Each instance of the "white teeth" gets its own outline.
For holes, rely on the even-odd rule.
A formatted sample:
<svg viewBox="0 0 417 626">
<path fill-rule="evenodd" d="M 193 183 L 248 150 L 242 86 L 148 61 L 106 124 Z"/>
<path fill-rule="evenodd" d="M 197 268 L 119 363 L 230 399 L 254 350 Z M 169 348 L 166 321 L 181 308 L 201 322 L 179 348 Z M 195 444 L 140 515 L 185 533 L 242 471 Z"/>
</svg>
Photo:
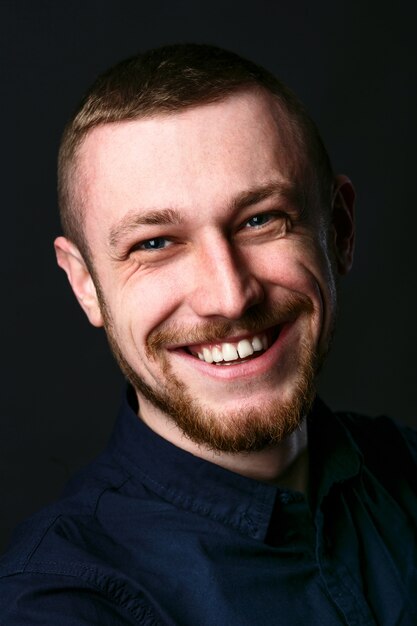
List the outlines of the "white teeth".
<svg viewBox="0 0 417 626">
<path fill-rule="evenodd" d="M 253 354 L 254 350 L 254 349 L 251 344 L 247 339 L 240 340 L 237 346 L 237 351 L 239 355 L 239 357 L 243 359 L 244 358 Z"/>
<path fill-rule="evenodd" d="M 225 343 L 222 345 L 222 349 L 223 357 L 224 361 L 232 361 L 237 359 L 239 355 L 237 350 L 233 344 L 229 343 Z"/>
<path fill-rule="evenodd" d="M 210 364 L 217 363 L 229 364 L 239 358 L 244 360 L 255 352 L 265 350 L 268 348 L 268 342 L 266 334 L 264 332 L 263 334 L 254 336 L 250 339 L 243 339 L 236 343 L 226 342 L 212 348 L 206 347 L 202 348 L 202 352 L 193 353 L 200 359 Z"/>
<path fill-rule="evenodd" d="M 208 363 L 213 363 L 213 358 L 211 350 L 207 348 L 203 348 L 203 359 Z"/>
<path fill-rule="evenodd" d="M 258 336 L 254 336 L 251 342 L 252 346 L 254 351 L 259 351 L 263 349 L 262 341 L 261 340 Z"/>
<path fill-rule="evenodd" d="M 212 350 L 212 357 L 214 362 L 219 362 L 223 361 L 223 354 L 221 350 L 215 346 Z"/>
</svg>

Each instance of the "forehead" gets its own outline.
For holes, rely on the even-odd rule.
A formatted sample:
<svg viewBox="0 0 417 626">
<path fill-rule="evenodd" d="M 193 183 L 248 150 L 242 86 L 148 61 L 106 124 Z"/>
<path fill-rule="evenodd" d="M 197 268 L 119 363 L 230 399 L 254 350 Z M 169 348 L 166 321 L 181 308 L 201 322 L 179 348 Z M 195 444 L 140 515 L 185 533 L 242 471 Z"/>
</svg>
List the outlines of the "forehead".
<svg viewBox="0 0 417 626">
<path fill-rule="evenodd" d="M 273 96 L 264 92 L 251 91 L 235 94 L 217 103 L 198 106 L 174 113 L 100 126 L 89 132 L 80 148 L 77 160 L 77 183 L 81 190 L 86 212 L 86 227 L 90 218 L 99 217 L 101 222 L 106 223 L 132 209 L 192 207 L 203 212 L 209 207 L 220 205 L 234 195 L 251 188 L 272 182 L 297 183 L 305 168 L 300 141 L 294 135 L 287 117 Z"/>
</svg>

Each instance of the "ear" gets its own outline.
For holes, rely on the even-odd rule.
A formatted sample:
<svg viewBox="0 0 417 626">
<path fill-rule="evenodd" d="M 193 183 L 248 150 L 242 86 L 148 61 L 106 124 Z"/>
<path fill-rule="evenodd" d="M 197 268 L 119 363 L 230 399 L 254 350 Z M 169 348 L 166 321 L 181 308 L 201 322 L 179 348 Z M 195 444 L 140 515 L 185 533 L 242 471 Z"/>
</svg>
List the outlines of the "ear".
<svg viewBox="0 0 417 626">
<path fill-rule="evenodd" d="M 351 268 L 353 262 L 353 258 L 355 235 L 355 221 L 354 217 L 355 193 L 352 183 L 345 175 L 338 175 L 335 177 L 332 201 L 332 225 L 334 236 L 333 243 L 338 272 L 342 275 L 348 273 Z"/>
<path fill-rule="evenodd" d="M 99 302 L 95 286 L 92 278 L 84 260 L 78 249 L 71 241 L 66 238 L 61 236 L 55 240 L 54 245 L 58 264 L 66 273 L 76 298 L 86 314 L 91 324 L 97 327 L 103 326 L 103 319 Z"/>
</svg>

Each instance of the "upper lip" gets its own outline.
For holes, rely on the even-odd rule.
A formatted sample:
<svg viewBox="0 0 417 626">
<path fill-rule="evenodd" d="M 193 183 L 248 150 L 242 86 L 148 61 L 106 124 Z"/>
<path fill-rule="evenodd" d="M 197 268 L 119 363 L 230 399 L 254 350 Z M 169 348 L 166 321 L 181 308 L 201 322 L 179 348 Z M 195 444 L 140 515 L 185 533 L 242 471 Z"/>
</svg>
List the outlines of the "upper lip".
<svg viewBox="0 0 417 626">
<path fill-rule="evenodd" d="M 226 343 L 237 343 L 242 340 L 251 338 L 257 335 L 261 335 L 269 332 L 278 327 L 282 326 L 282 324 L 277 324 L 272 327 L 253 331 L 247 331 L 237 334 L 214 338 L 209 338 L 202 341 L 176 344 L 170 344 L 166 346 L 166 350 L 174 350 L 187 348 L 195 351 L 198 346 L 213 346 Z"/>
<path fill-rule="evenodd" d="M 192 344 L 188 344 L 183 347 L 194 348 L 197 346 L 213 345 L 227 343 L 237 343 L 242 340 L 252 338 L 253 336 L 262 334 L 267 331 L 259 331 L 255 332 L 248 333 L 232 336 L 230 336 L 220 339 L 219 338 L 213 341 L 206 341 Z"/>
</svg>

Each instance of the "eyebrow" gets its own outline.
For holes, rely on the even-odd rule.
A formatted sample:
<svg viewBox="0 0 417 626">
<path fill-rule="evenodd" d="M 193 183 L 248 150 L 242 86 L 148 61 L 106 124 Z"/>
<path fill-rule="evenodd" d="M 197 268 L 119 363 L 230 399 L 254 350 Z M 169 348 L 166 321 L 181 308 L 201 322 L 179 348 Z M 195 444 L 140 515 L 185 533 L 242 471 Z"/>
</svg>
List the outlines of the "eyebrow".
<svg viewBox="0 0 417 626">
<path fill-rule="evenodd" d="M 138 226 L 149 225 L 179 225 L 183 222 L 180 212 L 174 209 L 167 208 L 158 210 L 151 210 L 144 213 L 139 213 L 136 211 L 129 213 L 122 218 L 115 226 L 111 228 L 109 235 L 109 244 L 111 248 L 116 248 L 120 240 L 135 230 Z"/>
<path fill-rule="evenodd" d="M 295 204 L 299 204 L 302 197 L 302 194 L 298 186 L 292 183 L 281 181 L 275 181 L 243 192 L 233 199 L 232 204 L 233 211 L 238 211 L 259 203 L 262 201 L 271 197 L 278 197 Z"/>
<path fill-rule="evenodd" d="M 178 209 L 171 208 L 166 208 L 162 209 L 154 209 L 144 212 L 140 212 L 136 210 L 128 213 L 116 224 L 111 228 L 108 241 L 111 249 L 117 248 L 121 240 L 136 230 L 138 226 L 155 225 L 181 225 L 183 222 L 183 217 Z M 231 202 L 231 208 L 234 213 L 259 203 L 271 197 L 279 197 L 291 203 L 299 203 L 302 195 L 297 186 L 291 183 L 280 181 L 275 181 L 270 183 L 246 190 L 237 195 Z"/>
</svg>

